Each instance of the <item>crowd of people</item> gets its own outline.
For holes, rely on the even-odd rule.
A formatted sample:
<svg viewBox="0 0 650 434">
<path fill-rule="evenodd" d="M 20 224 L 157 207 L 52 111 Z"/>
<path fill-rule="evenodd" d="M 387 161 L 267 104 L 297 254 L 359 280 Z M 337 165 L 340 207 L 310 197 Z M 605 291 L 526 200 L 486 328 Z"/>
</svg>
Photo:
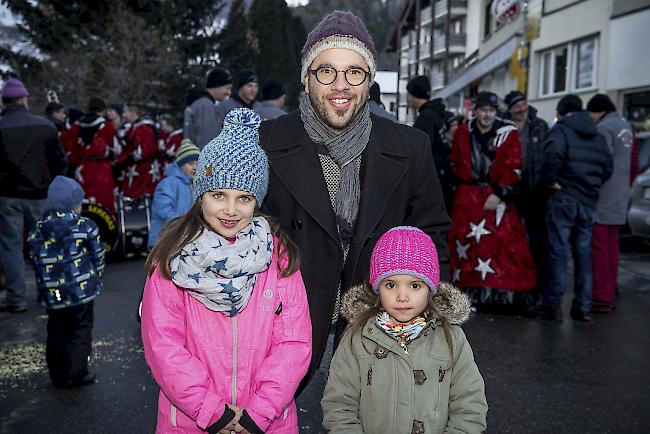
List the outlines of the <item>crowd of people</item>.
<svg viewBox="0 0 650 434">
<path fill-rule="evenodd" d="M 516 90 L 505 95 L 506 112 L 494 92 L 477 92 L 471 117 L 448 112 L 441 100 L 432 99 L 428 77 L 415 77 L 407 86 L 410 104 L 419 112 L 413 128 L 399 123 L 382 109 L 374 82 L 377 52 L 363 22 L 351 12 L 334 11 L 309 33 L 303 49 L 301 77 L 304 89 L 297 112 L 284 113 L 285 84 L 270 78 L 260 88 L 254 70 L 240 70 L 236 83 L 228 70 L 216 67 L 207 74 L 205 89 L 194 89 L 188 94 L 182 130 L 173 116 L 148 117 L 140 103 L 109 104 L 97 97 L 91 98 L 85 114 L 54 102 L 47 107 L 47 120 L 28 112 L 28 91 L 18 79 L 7 80 L 2 91 L 3 110 L 0 129 L 0 256 L 6 267 L 7 296 L 3 311 L 17 313 L 26 309 L 22 238 L 25 223 L 41 301 L 48 311 L 47 363 L 54 386 L 68 388 L 93 383 L 95 376 L 88 368 L 94 299 L 100 293 L 105 253 L 94 222 L 78 214 L 84 198 L 115 212 L 116 197 L 152 197 L 152 216 L 141 316 L 144 354 L 159 388 L 158 431 L 229 433 L 299 432 L 294 396 L 304 389 L 320 365 L 331 332 L 337 345 L 323 399 L 324 425 L 330 432 L 483 432 L 486 428 L 487 405 L 482 377 L 460 326 L 469 316 L 471 304 L 479 310 L 499 310 L 561 321 L 568 257 L 573 254 L 575 282 L 571 318 L 588 322 L 591 311 L 610 312 L 616 305 L 617 227 L 624 222 L 630 178 L 633 138 L 629 126 L 606 95 L 591 97 L 585 111 L 579 96 L 565 95 L 557 104 L 557 121 L 551 128 Z"/>
</svg>

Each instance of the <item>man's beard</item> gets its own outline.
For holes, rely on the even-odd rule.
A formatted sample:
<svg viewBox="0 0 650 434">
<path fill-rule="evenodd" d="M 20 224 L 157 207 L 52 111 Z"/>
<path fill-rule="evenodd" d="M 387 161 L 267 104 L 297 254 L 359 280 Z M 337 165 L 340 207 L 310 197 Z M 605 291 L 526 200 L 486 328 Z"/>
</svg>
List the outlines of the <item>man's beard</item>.
<svg viewBox="0 0 650 434">
<path fill-rule="evenodd" d="M 334 109 L 334 119 L 332 119 L 332 112 L 329 111 L 328 102 L 326 97 L 318 98 L 313 91 L 308 94 L 311 103 L 319 117 L 327 126 L 334 130 L 345 130 L 354 121 L 361 110 L 358 104 L 358 97 L 349 94 L 341 95 L 343 97 L 351 99 L 352 103 L 347 110 Z M 351 113 L 350 118 L 343 125 L 335 123 L 335 120 L 343 118 Z"/>
<path fill-rule="evenodd" d="M 491 128 L 494 124 L 495 120 L 494 118 L 488 119 L 483 120 L 485 119 L 478 118 L 477 120 L 481 127 L 486 128 Z"/>
</svg>

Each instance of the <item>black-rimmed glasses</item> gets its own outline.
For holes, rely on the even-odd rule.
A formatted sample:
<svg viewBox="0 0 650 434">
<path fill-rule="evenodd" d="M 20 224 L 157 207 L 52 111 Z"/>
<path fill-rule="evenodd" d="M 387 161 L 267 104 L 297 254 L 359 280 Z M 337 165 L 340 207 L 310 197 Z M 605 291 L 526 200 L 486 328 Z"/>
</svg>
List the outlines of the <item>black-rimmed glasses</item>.
<svg viewBox="0 0 650 434">
<path fill-rule="evenodd" d="M 309 72 L 315 76 L 318 82 L 324 85 L 329 85 L 335 82 L 337 78 L 338 72 L 343 72 L 346 82 L 352 86 L 358 86 L 364 83 L 369 74 L 370 73 L 361 68 L 357 67 L 352 67 L 344 71 L 338 70 L 332 67 L 326 66 L 322 66 L 312 70 L 310 68 Z"/>
</svg>

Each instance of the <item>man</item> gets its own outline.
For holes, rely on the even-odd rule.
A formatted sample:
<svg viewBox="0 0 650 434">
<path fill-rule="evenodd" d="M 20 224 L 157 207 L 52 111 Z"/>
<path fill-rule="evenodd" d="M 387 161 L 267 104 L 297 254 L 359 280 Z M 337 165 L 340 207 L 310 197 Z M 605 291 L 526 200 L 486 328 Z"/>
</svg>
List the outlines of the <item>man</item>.
<svg viewBox="0 0 650 434">
<path fill-rule="evenodd" d="M 379 84 L 375 81 L 370 88 L 369 93 L 369 101 L 368 101 L 370 112 L 378 116 L 384 117 L 391 120 L 395 122 L 397 121 L 396 116 L 392 113 L 388 112 L 384 107 L 381 101 L 381 92 Z"/>
<path fill-rule="evenodd" d="M 330 326 L 338 320 L 340 293 L 368 278 L 370 256 L 376 240 L 390 228 L 402 225 L 416 226 L 428 233 L 442 251 L 446 251 L 446 233 L 449 223 L 437 177 L 430 169 L 433 163 L 426 136 L 417 130 L 371 114 L 367 104 L 369 89 L 376 71 L 376 51 L 372 40 L 361 20 L 350 12 L 335 11 L 326 17 L 311 31 L 303 48 L 301 77 L 307 94 L 301 98 L 299 111 L 262 123 L 259 141 L 269 156 L 270 172 L 269 192 L 264 204 L 266 211 L 278 218 L 282 226 L 301 249 L 303 260 L 301 268 L 306 285 L 313 328 L 312 364 L 307 379 L 318 367 L 324 351 Z"/>
<path fill-rule="evenodd" d="M 604 313 L 611 312 L 615 307 L 616 288 L 619 253 L 619 226 L 624 225 L 626 221 L 630 192 L 630 177 L 632 146 L 633 136 L 631 126 L 616 111 L 616 107 L 607 95 L 597 94 L 587 103 L 587 110 L 598 130 L 602 134 L 613 157 L 613 174 L 603 185 L 600 191 L 596 211 L 596 217 L 592 237 L 593 282 L 592 305 L 591 311 Z"/>
<path fill-rule="evenodd" d="M 257 111 L 261 105 L 256 99 L 259 88 L 257 76 L 254 70 L 247 69 L 239 71 L 239 78 L 237 84 L 237 92 L 224 101 L 216 107 L 217 125 L 217 134 L 221 131 L 225 117 L 230 111 L 236 108 L 245 107 Z"/>
<path fill-rule="evenodd" d="M 591 240 L 599 192 L 603 184 L 610 176 L 613 169 L 612 156 L 603 137 L 590 117 L 582 108 L 582 101 L 578 96 L 570 94 L 560 98 L 556 108 L 558 121 L 551 130 L 545 144 L 544 164 L 542 170 L 541 185 L 550 192 L 546 213 L 547 241 L 547 280 L 540 309 L 543 318 L 548 320 L 563 321 L 563 316 L 561 304 L 567 281 L 567 262 L 569 254 L 573 253 L 574 269 L 574 297 L 570 313 L 573 319 L 579 321 L 590 321 L 589 313 L 591 305 L 593 278 L 592 273 Z"/>
<path fill-rule="evenodd" d="M 534 314 L 534 304 L 529 292 L 536 283 L 535 267 L 524 228 L 514 201 L 514 190 L 520 178 L 522 164 L 519 134 L 515 125 L 497 117 L 498 97 L 492 92 L 483 91 L 476 94 L 474 109 L 475 117 L 459 126 L 453 139 L 451 155 L 451 170 L 458 184 L 455 194 L 452 215 L 452 227 L 449 236 L 451 254 L 450 263 L 454 284 L 461 288 L 466 289 L 479 309 L 530 316 Z"/>
<path fill-rule="evenodd" d="M 507 94 L 504 100 L 508 108 L 505 117 L 513 121 L 517 126 L 521 143 L 523 164 L 521 180 L 516 202 L 526 226 L 532 254 L 537 268 L 537 282 L 534 292 L 537 297 L 544 289 L 546 252 L 545 239 L 546 230 L 544 221 L 545 209 L 545 192 L 538 188 L 544 157 L 544 142 L 549 131 L 548 124 L 543 120 L 537 117 L 537 110 L 528 104 L 526 97 L 520 92 L 513 90 Z"/>
<path fill-rule="evenodd" d="M 125 169 L 120 179 L 121 183 L 121 191 L 127 196 L 134 199 L 146 195 L 151 196 L 155 189 L 156 185 L 161 178 L 160 167 L 156 158 L 158 148 L 154 123 L 148 116 L 142 114 L 141 106 L 136 103 L 127 103 L 124 110 L 124 120 L 131 125 L 126 133 L 125 139 L 126 143 L 121 155 L 116 159 L 116 163 Z"/>
<path fill-rule="evenodd" d="M 5 268 L 6 290 L 6 304 L 0 306 L 0 311 L 17 313 L 26 311 L 26 286 L 24 272 L 23 245 L 23 236 L 26 223 L 28 231 L 32 229 L 45 210 L 47 193 L 50 182 L 58 175 L 62 174 L 66 168 L 66 158 L 59 141 L 57 130 L 53 124 L 44 118 L 32 115 L 28 110 L 28 99 L 29 93 L 22 82 L 13 78 L 6 81 L 3 87 L 1 96 L 4 107 L 0 117 L 0 161 L 0 258 Z"/>
<path fill-rule="evenodd" d="M 118 103 L 112 103 L 107 106 L 105 118 L 112 123 L 113 127 L 118 131 L 122 125 L 122 118 L 123 108 L 122 104 Z"/>
<path fill-rule="evenodd" d="M 101 98 L 91 97 L 88 106 L 88 112 L 71 127 L 71 139 L 74 145 L 77 166 L 75 170 L 75 180 L 82 186 L 86 198 L 101 205 L 115 215 L 115 184 L 112 171 L 112 162 L 115 157 L 112 152 L 118 142 L 117 132 L 112 123 L 106 120 L 105 116 L 107 108 L 105 103 Z"/>
<path fill-rule="evenodd" d="M 188 92 L 187 107 L 184 113 L 184 127 L 185 137 L 189 139 L 201 149 L 211 140 L 216 137 L 221 129 L 221 125 L 217 123 L 217 116 L 215 102 L 221 103 L 230 95 L 233 81 L 230 72 L 225 69 L 219 67 L 215 67 L 206 76 L 206 90 L 192 89 Z"/>
<path fill-rule="evenodd" d="M 444 130 L 444 122 L 446 115 L 446 109 L 444 104 L 440 98 L 430 100 L 431 96 L 431 86 L 428 77 L 424 75 L 413 77 L 407 84 L 407 101 L 410 107 L 414 108 L 419 112 L 413 126 L 425 132 L 429 137 L 436 170 L 442 186 L 444 195 L 446 199 L 445 203 L 451 205 L 451 198 L 453 194 L 449 172 L 449 167 L 450 149 L 444 142 L 443 132 Z"/>
<path fill-rule="evenodd" d="M 262 119 L 262 121 L 267 120 L 274 119 L 287 113 L 283 109 L 286 98 L 286 86 L 280 81 L 274 78 L 270 78 L 265 80 L 261 88 L 261 101 L 260 105 L 256 110 Z"/>
</svg>

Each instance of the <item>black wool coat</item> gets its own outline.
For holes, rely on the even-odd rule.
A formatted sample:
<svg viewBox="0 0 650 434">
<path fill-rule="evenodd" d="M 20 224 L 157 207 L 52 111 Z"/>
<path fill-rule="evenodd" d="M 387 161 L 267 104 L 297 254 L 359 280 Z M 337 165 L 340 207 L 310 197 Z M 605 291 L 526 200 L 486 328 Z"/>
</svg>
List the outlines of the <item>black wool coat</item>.
<svg viewBox="0 0 650 434">
<path fill-rule="evenodd" d="M 263 207 L 266 212 L 279 219 L 281 226 L 300 248 L 302 259 L 301 270 L 307 291 L 313 330 L 313 344 L 312 361 L 307 379 L 316 371 L 324 353 L 339 284 L 342 292 L 368 279 L 371 252 L 378 238 L 392 227 L 406 225 L 418 227 L 430 235 L 438 248 L 440 256 L 447 256 L 446 240 L 450 222 L 444 203 L 440 185 L 434 166 L 428 137 L 420 131 L 371 114 L 372 129 L 368 145 L 362 155 L 360 176 L 361 190 L 359 210 L 347 259 L 344 264 L 334 213 L 318 156 L 316 144 L 310 139 L 304 128 L 299 111 L 262 123 L 260 130 L 260 143 L 268 155 L 270 167 L 269 188 Z"/>
</svg>

